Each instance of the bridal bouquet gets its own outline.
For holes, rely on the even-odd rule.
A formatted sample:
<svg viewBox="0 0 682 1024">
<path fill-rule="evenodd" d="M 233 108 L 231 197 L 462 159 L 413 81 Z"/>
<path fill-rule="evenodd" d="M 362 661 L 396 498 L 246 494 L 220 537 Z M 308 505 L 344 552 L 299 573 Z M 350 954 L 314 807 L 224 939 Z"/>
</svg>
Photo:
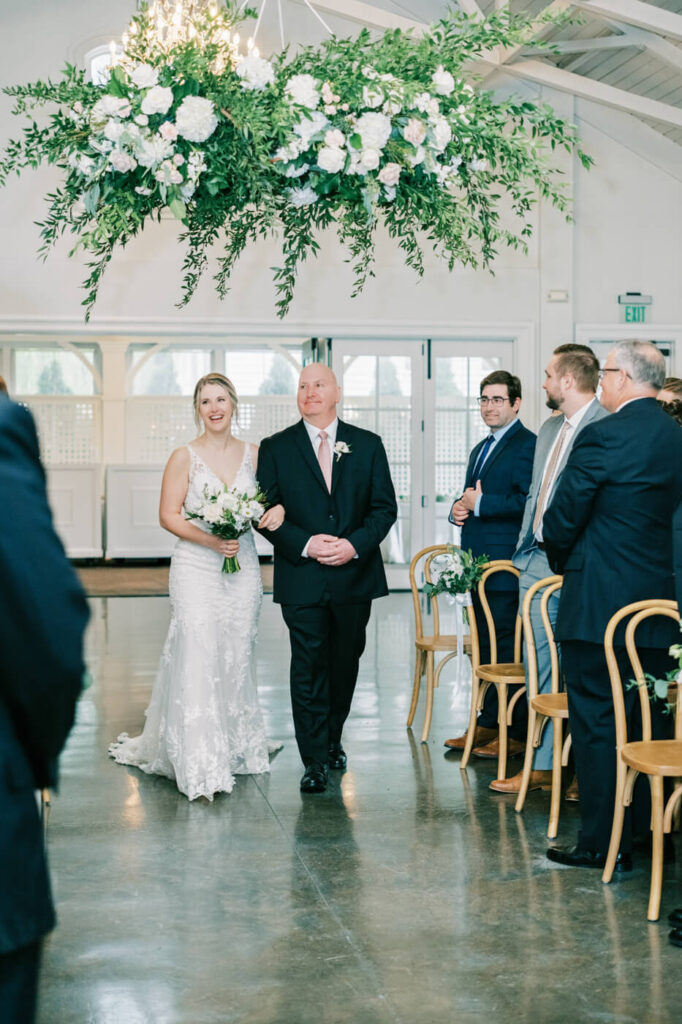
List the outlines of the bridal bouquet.
<svg viewBox="0 0 682 1024">
<path fill-rule="evenodd" d="M 465 597 L 477 585 L 489 560 L 488 555 L 473 556 L 471 550 L 465 551 L 449 544 L 447 552 L 432 558 L 431 569 L 432 583 L 424 583 L 424 592 L 430 597 L 435 597 L 442 593 L 446 594 L 450 603 L 460 603 L 463 607 L 463 619 L 468 621 L 465 605 L 472 602 Z"/>
<path fill-rule="evenodd" d="M 236 488 L 225 485 L 221 490 L 211 492 L 207 485 L 204 489 L 204 501 L 194 512 L 185 512 L 188 519 L 202 520 L 208 525 L 212 534 L 224 540 L 236 540 L 250 529 L 253 523 L 259 522 L 266 509 L 266 496 L 256 488 L 253 492 L 245 491 L 241 492 Z M 237 573 L 240 569 L 237 557 L 224 557 L 222 571 L 226 573 Z"/>
</svg>

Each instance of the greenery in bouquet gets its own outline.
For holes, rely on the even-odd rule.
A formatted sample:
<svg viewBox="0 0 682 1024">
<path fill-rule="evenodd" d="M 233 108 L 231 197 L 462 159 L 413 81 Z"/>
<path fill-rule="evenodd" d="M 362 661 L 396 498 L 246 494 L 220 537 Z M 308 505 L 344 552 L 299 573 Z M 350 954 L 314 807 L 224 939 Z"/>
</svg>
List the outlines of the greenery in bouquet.
<svg viewBox="0 0 682 1024">
<path fill-rule="evenodd" d="M 489 561 L 488 555 L 474 556 L 470 550 L 464 550 L 449 544 L 447 552 L 434 557 L 431 563 L 431 575 L 435 582 L 424 584 L 423 591 L 430 597 L 434 597 L 444 593 L 453 597 L 471 592 L 477 585 L 482 577 L 484 569 Z"/>
<path fill-rule="evenodd" d="M 318 252 L 322 230 L 334 226 L 348 250 L 357 294 L 372 271 L 376 230 L 382 224 L 403 251 L 406 263 L 422 274 L 425 241 L 449 263 L 489 268 L 501 244 L 526 250 L 532 207 L 541 196 L 570 216 L 570 199 L 551 158 L 557 147 L 576 154 L 586 168 L 592 161 L 580 148 L 575 127 L 556 116 L 550 106 L 520 99 L 500 99 L 466 81 L 465 71 L 479 55 L 496 47 L 530 44 L 531 27 L 558 17 L 547 13 L 537 19 L 502 8 L 480 22 L 454 10 L 425 32 L 390 31 L 377 38 L 365 30 L 353 39 L 330 38 L 321 44 L 279 53 L 267 61 L 252 47 L 242 54 L 234 31 L 239 21 L 255 13 L 238 9 L 236 0 L 214 5 L 198 0 L 184 0 L 192 21 L 180 33 L 169 0 L 141 5 L 123 39 L 123 52 L 104 85 L 87 81 L 84 71 L 68 65 L 60 79 L 4 89 L 15 100 L 14 113 L 31 119 L 20 140 L 10 142 L 0 162 L 0 185 L 11 175 L 47 162 L 62 171 L 63 181 L 49 197 L 49 210 L 41 226 L 43 256 L 64 233 L 76 236 L 71 254 L 83 250 L 88 261 L 84 303 L 88 317 L 112 254 L 168 209 L 183 225 L 180 240 L 186 244 L 182 305 L 191 299 L 212 252 L 217 253 L 216 289 L 224 297 L 233 268 L 247 244 L 275 233 L 282 239 L 283 261 L 274 271 L 280 317 L 288 311 L 301 263 Z M 514 216 L 503 222 L 499 204 L 504 200 Z"/>
<path fill-rule="evenodd" d="M 644 674 L 641 684 L 636 680 L 631 680 L 627 687 L 631 688 L 646 685 L 651 702 L 659 700 L 665 701 L 665 713 L 674 713 L 676 705 L 668 700 L 668 695 L 672 684 L 678 683 L 678 700 L 680 695 L 679 685 L 682 675 L 682 644 L 674 644 L 669 649 L 669 655 L 677 660 L 678 667 L 669 671 L 664 678 L 657 678 L 648 673 Z"/>
<path fill-rule="evenodd" d="M 251 529 L 253 523 L 259 522 L 266 509 L 266 495 L 257 488 L 250 492 L 226 486 L 214 492 L 206 486 L 203 493 L 204 500 L 197 509 L 185 512 L 186 518 L 193 520 L 201 520 L 207 524 L 211 533 L 227 541 L 236 540 Z M 240 571 L 240 566 L 236 556 L 226 556 L 223 562 L 222 571 L 229 574 Z"/>
</svg>

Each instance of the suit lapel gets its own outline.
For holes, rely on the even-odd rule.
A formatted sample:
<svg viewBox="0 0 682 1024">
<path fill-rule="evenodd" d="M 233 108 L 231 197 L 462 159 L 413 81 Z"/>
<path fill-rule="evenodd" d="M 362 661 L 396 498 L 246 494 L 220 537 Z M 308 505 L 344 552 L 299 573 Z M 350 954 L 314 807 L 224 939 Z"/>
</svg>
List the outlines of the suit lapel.
<svg viewBox="0 0 682 1024">
<path fill-rule="evenodd" d="M 332 483 L 331 492 L 333 495 L 348 460 L 352 455 L 352 448 L 348 453 L 339 455 L 333 454 L 332 473 Z M 336 442 L 344 442 L 348 444 L 350 449 L 349 436 L 350 432 L 344 422 L 339 419 L 337 427 Z"/>
<path fill-rule="evenodd" d="M 517 433 L 521 422 L 517 420 L 504 435 L 499 442 L 495 442 L 485 462 L 478 475 L 482 482 L 491 466 L 495 461 L 510 439 Z M 473 483 L 475 487 L 475 480 Z"/>
<path fill-rule="evenodd" d="M 474 448 L 471 453 L 467 469 L 465 481 L 465 489 L 474 486 L 473 473 L 477 463 L 482 449 L 486 442 L 488 435 L 485 436 Z"/>
<path fill-rule="evenodd" d="M 294 436 L 296 444 L 304 460 L 315 478 L 326 494 L 328 493 L 327 487 L 318 461 L 303 420 L 300 420 L 296 427 Z"/>
</svg>

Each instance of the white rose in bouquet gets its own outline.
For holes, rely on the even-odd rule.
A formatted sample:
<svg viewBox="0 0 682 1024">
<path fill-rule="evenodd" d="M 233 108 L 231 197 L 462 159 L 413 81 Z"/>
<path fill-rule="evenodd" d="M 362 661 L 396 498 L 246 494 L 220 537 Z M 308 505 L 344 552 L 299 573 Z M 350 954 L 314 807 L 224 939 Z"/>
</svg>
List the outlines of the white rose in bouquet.
<svg viewBox="0 0 682 1024">
<path fill-rule="evenodd" d="M 133 156 L 120 150 L 114 150 L 109 157 L 109 161 L 112 167 L 117 171 L 121 173 L 126 173 L 133 170 L 137 167 L 137 163 Z"/>
<path fill-rule="evenodd" d="M 144 97 L 141 104 L 141 109 L 144 114 L 150 115 L 167 113 L 173 102 L 173 93 L 170 88 L 162 87 L 157 85 L 151 88 Z"/>
<path fill-rule="evenodd" d="M 448 96 L 453 92 L 455 85 L 455 80 L 452 74 L 444 69 L 441 64 L 434 73 L 432 77 L 432 81 L 435 91 L 440 95 Z"/>
<path fill-rule="evenodd" d="M 206 503 L 201 510 L 201 516 L 208 524 L 216 524 L 222 519 L 222 511 L 217 502 L 215 503 Z"/>
<path fill-rule="evenodd" d="M 285 88 L 285 92 L 290 102 L 313 110 L 317 108 L 320 102 L 320 93 L 316 79 L 311 74 L 300 74 L 292 77 L 288 82 Z"/>
<path fill-rule="evenodd" d="M 384 186 L 395 187 L 398 183 L 401 175 L 402 169 L 400 165 L 396 163 L 387 163 L 381 170 L 378 176 L 379 180 Z"/>
<path fill-rule="evenodd" d="M 179 135 L 191 142 L 204 142 L 211 136 L 218 124 L 218 119 L 216 115 L 213 101 L 201 97 L 193 96 L 188 96 L 182 102 L 176 113 L 176 126 Z"/>
<path fill-rule="evenodd" d="M 389 140 L 392 130 L 391 120 L 385 114 L 372 112 L 361 115 L 356 124 L 356 130 L 362 139 L 363 147 L 367 149 L 374 149 L 381 151 Z"/>
<path fill-rule="evenodd" d="M 143 114 L 139 114 L 134 119 L 136 124 L 142 127 L 148 126 L 149 121 L 148 115 Z"/>
<path fill-rule="evenodd" d="M 317 194 L 311 186 L 296 188 L 292 188 L 288 190 L 289 201 L 296 207 L 304 207 L 314 204 L 318 198 Z"/>
<path fill-rule="evenodd" d="M 437 152 L 442 152 L 447 146 L 452 138 L 452 130 L 446 118 L 440 115 L 431 119 L 431 135 L 433 142 L 433 146 Z"/>
<path fill-rule="evenodd" d="M 359 163 L 360 173 L 365 173 L 369 171 L 376 170 L 379 166 L 381 157 L 381 153 L 375 149 L 368 148 L 361 151 L 360 164 Z"/>
<path fill-rule="evenodd" d="M 403 130 L 402 134 L 406 141 L 417 147 L 421 146 L 426 137 L 426 127 L 422 121 L 416 118 L 411 118 Z"/>
<path fill-rule="evenodd" d="M 217 502 L 223 512 L 226 509 L 233 512 L 237 511 L 239 507 L 239 500 L 233 491 L 228 490 L 220 493 L 217 498 Z"/>
<path fill-rule="evenodd" d="M 327 131 L 325 137 L 325 145 L 329 147 L 334 147 L 338 148 L 344 146 L 346 141 L 344 133 L 337 129 L 332 129 Z"/>
<path fill-rule="evenodd" d="M 104 134 L 106 138 L 113 142 L 117 142 L 125 130 L 125 126 L 118 120 L 112 118 L 107 121 L 104 130 Z"/>
<path fill-rule="evenodd" d="M 131 104 L 127 98 L 111 96 L 107 94 L 99 99 L 93 107 L 90 116 L 90 120 L 92 124 L 105 124 L 110 117 L 125 118 L 131 113 Z"/>
<path fill-rule="evenodd" d="M 146 89 L 158 85 L 158 70 L 147 64 L 141 64 L 136 66 L 130 71 L 129 76 L 134 85 L 139 89 Z"/>
<path fill-rule="evenodd" d="M 330 173 L 337 173 L 341 171 L 345 165 L 346 159 L 346 155 L 345 150 L 335 147 L 324 146 L 320 150 L 317 157 L 317 161 L 318 165 L 321 169 Z"/>
<path fill-rule="evenodd" d="M 178 130 L 175 124 L 170 121 L 164 121 L 158 129 L 158 133 L 164 140 L 173 141 L 178 137 Z"/>
<path fill-rule="evenodd" d="M 265 59 L 251 54 L 240 59 L 235 69 L 236 73 L 241 80 L 242 88 L 250 90 L 262 90 L 274 83 L 275 77 L 274 70 L 271 63 Z"/>
</svg>

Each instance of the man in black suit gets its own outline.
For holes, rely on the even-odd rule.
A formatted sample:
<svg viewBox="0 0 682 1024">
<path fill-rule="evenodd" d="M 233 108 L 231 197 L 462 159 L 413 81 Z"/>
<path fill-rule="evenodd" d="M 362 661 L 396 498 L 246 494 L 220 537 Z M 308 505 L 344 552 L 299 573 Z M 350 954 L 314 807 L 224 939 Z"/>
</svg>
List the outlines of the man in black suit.
<svg viewBox="0 0 682 1024">
<path fill-rule="evenodd" d="M 37 981 L 42 936 L 53 928 L 55 922 L 35 791 L 56 784 L 56 762 L 72 724 L 83 675 L 82 638 L 88 617 L 86 599 L 52 526 L 34 423 L 26 410 L 6 399 L 0 399 L 0 632 L 2 639 L 0 663 L 0 922 L 0 1017 L 4 1024 L 29 1024 L 34 1018 Z"/>
<path fill-rule="evenodd" d="M 518 418 L 521 405 L 521 383 L 519 378 L 502 369 L 491 373 L 481 381 L 479 402 L 483 421 L 491 432 L 471 452 L 466 475 L 464 493 L 452 506 L 450 521 L 461 528 L 461 547 L 477 556 L 485 554 L 490 560 L 511 558 L 516 546 L 532 476 L 536 437 Z M 486 590 L 496 628 L 498 662 L 513 661 L 514 630 L 518 608 L 518 580 L 508 572 L 491 578 Z M 478 718 L 474 752 L 477 756 L 497 759 L 498 705 L 496 687 L 490 687 L 486 693 L 483 710 Z M 524 749 L 527 723 L 527 704 L 518 700 L 510 732 L 509 753 L 519 753 Z M 490 644 L 486 621 L 475 591 L 472 597 L 479 637 L 481 664 L 490 662 Z M 445 742 L 450 749 L 463 749 L 467 738 L 463 735 Z"/>
<path fill-rule="evenodd" d="M 379 546 L 397 518 L 396 499 L 384 448 L 379 436 L 338 420 L 336 410 L 341 393 L 332 370 L 321 364 L 310 364 L 301 373 L 297 398 L 302 421 L 261 442 L 257 477 L 271 504 L 283 503 L 287 518 L 277 531 L 267 533 L 275 548 L 274 601 L 280 604 L 290 634 L 291 650 L 290 684 L 296 739 L 306 771 L 301 781 L 302 792 L 322 792 L 326 788 L 328 767 L 345 769 L 346 755 L 341 744 L 343 726 L 349 713 L 373 599 L 389 593 Z"/>
<path fill-rule="evenodd" d="M 646 599 L 674 599 L 672 518 L 682 496 L 682 432 L 655 399 L 665 377 L 664 357 L 648 342 L 631 341 L 618 344 L 610 351 L 602 372 L 602 405 L 614 414 L 586 426 L 575 443 L 543 521 L 543 538 L 551 567 L 564 575 L 555 635 L 560 642 L 569 706 L 569 717 L 580 798 L 581 832 L 575 848 L 549 848 L 549 859 L 567 865 L 602 867 L 608 850 L 614 806 L 616 769 L 613 701 L 603 645 L 604 632 L 611 616 L 624 605 Z M 643 669 L 659 677 L 672 667 L 667 648 L 680 637 L 678 628 L 667 619 L 655 618 L 643 622 L 636 635 Z M 649 834 L 646 781 L 636 787 L 632 815 L 626 815 L 618 869 L 630 870 L 633 835 Z M 622 629 L 616 636 L 616 651 L 624 681 L 632 677 Z M 634 725 L 635 689 L 625 689 L 626 712 Z M 662 737 L 666 729 L 665 719 L 653 711 L 654 736 Z"/>
</svg>

